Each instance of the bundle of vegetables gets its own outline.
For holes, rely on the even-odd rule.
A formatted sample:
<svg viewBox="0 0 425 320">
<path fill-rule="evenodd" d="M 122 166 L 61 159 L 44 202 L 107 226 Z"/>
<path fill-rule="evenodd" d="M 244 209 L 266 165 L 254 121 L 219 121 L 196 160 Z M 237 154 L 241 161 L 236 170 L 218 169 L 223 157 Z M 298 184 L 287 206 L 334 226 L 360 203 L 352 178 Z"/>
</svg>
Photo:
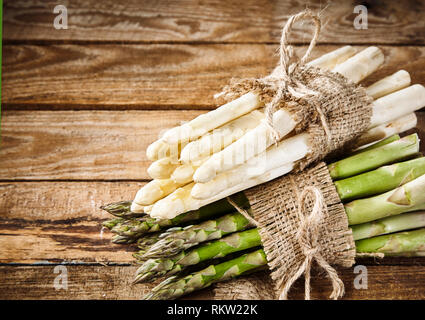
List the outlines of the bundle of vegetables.
<svg viewBox="0 0 425 320">
<path fill-rule="evenodd" d="M 158 219 L 132 212 L 130 202 L 122 202 L 102 207 L 119 218 L 103 223 L 125 243 L 137 241 L 140 251 L 133 255 L 141 265 L 136 274 L 135 282 L 151 281 L 164 276 L 168 277 L 151 291 L 145 299 L 173 299 L 230 278 L 264 269 L 267 265 L 266 255 L 261 247 L 261 240 L 258 232 L 243 215 L 233 209 L 227 201 L 223 199 L 193 211 L 182 214 L 172 219 Z M 425 255 L 425 158 L 419 152 L 419 141 L 416 133 L 402 138 L 395 135 L 353 153 L 345 158 L 328 165 L 334 184 L 346 211 L 358 253 L 382 253 L 386 255 L 408 255 Z M 249 204 L 242 191 L 232 197 L 237 204 L 249 210 Z M 168 227 L 172 227 L 164 232 L 158 231 Z M 194 221 L 202 221 L 198 224 L 190 225 Z"/>
<path fill-rule="evenodd" d="M 166 131 L 161 138 L 150 145 L 147 149 L 147 157 L 153 162 L 148 169 L 148 174 L 154 179 L 138 191 L 131 205 L 131 211 L 135 213 L 148 213 L 152 218 L 165 219 L 172 219 L 186 212 L 195 210 L 231 195 L 257 185 L 267 182 L 292 171 L 296 162 L 306 157 L 312 150 L 310 133 L 304 132 L 295 134 L 294 129 L 297 125 L 297 120 L 287 109 L 281 108 L 273 114 L 273 131 L 267 122 L 262 103 L 257 94 L 250 92 L 214 110 L 200 116 L 182 125 Z M 419 84 L 410 86 L 410 75 L 402 70 L 367 87 L 367 93 L 375 99 L 371 106 L 372 114 L 369 130 L 357 139 L 356 146 L 363 146 L 414 127 L 417 123 L 414 112 L 425 105 L 425 88 Z M 358 83 L 377 69 L 384 61 L 383 53 L 376 47 L 369 47 L 358 53 L 350 46 L 345 46 L 310 62 L 309 65 L 339 73 L 353 82 Z M 281 140 L 277 142 L 272 138 L 277 129 Z"/>
</svg>

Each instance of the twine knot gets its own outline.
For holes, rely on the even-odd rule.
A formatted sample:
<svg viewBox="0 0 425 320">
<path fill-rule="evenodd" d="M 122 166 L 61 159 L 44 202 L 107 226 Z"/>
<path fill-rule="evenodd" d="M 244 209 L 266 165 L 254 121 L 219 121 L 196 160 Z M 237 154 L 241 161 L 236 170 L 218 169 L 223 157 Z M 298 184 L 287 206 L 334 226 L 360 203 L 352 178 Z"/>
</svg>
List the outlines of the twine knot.
<svg viewBox="0 0 425 320">
<path fill-rule="evenodd" d="M 298 269 L 281 288 L 279 295 L 279 299 L 284 300 L 288 299 L 288 293 L 294 282 L 303 274 L 305 274 L 305 299 L 310 301 L 310 292 L 311 266 L 314 259 L 320 265 L 328 274 L 332 282 L 333 289 L 330 299 L 337 299 L 343 296 L 344 292 L 344 284 L 338 276 L 336 271 L 323 257 L 321 253 L 321 248 L 319 244 L 320 224 L 327 212 L 327 207 L 322 192 L 316 187 L 310 186 L 305 188 L 299 197 L 298 206 L 298 213 L 300 222 L 300 226 L 296 237 L 305 257 L 304 261 Z M 306 214 L 306 196 L 310 193 L 315 199 L 313 208 L 310 214 Z"/>
</svg>

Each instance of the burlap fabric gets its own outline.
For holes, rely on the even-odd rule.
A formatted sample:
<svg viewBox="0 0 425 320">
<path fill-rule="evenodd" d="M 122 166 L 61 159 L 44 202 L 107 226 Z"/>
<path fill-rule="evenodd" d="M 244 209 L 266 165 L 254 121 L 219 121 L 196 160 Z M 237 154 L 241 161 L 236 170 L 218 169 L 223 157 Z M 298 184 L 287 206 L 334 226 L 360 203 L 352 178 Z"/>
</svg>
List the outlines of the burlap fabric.
<svg viewBox="0 0 425 320">
<path fill-rule="evenodd" d="M 331 265 L 350 266 L 354 263 L 355 253 L 354 241 L 348 223 L 345 212 L 331 179 L 325 163 L 318 162 L 350 147 L 351 142 L 369 128 L 372 111 L 370 105 L 372 100 L 362 87 L 350 82 L 341 75 L 317 68 L 309 67 L 304 64 L 316 41 L 320 28 L 320 20 L 308 10 L 290 18 L 282 33 L 280 53 L 281 57 L 280 64 L 271 75 L 261 79 L 246 79 L 233 84 L 224 90 L 225 96 L 232 97 L 250 91 L 256 91 L 266 105 L 266 116 L 276 139 L 280 139 L 278 130 L 273 128 L 272 117 L 277 110 L 284 108 L 292 113 L 297 122 L 295 132 L 309 132 L 311 150 L 305 158 L 299 161 L 293 173 L 262 185 L 249 189 L 246 193 L 250 202 L 254 220 L 258 226 L 268 263 L 276 297 L 286 299 L 290 288 L 296 279 L 305 274 L 305 298 L 310 299 L 310 270 L 314 262 L 326 271 L 332 282 L 333 290 L 331 297 L 335 299 L 343 295 L 344 286 Z M 305 56 L 297 62 L 287 42 L 287 35 L 293 23 L 305 17 L 312 18 L 316 25 L 315 35 Z M 224 299 L 238 298 L 234 288 L 234 283 L 218 285 L 215 291 L 217 296 Z M 249 284 L 239 285 L 237 291 L 270 292 L 257 287 L 259 282 L 263 287 L 267 282 L 255 281 Z M 266 296 L 257 295 L 257 299 L 270 297 L 267 292 Z M 241 298 L 248 298 L 247 293 Z"/>
<path fill-rule="evenodd" d="M 354 264 L 355 252 L 355 245 L 344 208 L 340 200 L 325 163 L 322 162 L 301 172 L 290 174 L 274 180 L 268 183 L 257 186 L 245 191 L 251 206 L 253 217 L 257 223 L 270 270 L 270 276 L 273 281 L 265 281 L 263 275 L 260 281 L 256 280 L 248 285 L 229 283 L 220 284 L 215 291 L 217 298 L 238 299 L 246 299 L 248 295 L 257 299 L 269 299 L 271 290 L 275 292 L 274 296 L 278 297 L 284 285 L 291 286 L 294 281 L 290 281 L 299 271 L 309 253 L 313 254 L 312 258 L 321 257 L 329 264 L 349 267 Z M 305 199 L 301 201 L 300 196 L 305 187 L 314 187 L 318 189 L 323 197 L 322 217 L 318 221 L 316 239 L 318 243 L 306 244 L 299 240 L 299 232 L 305 218 L 304 214 L 312 212 L 317 202 L 313 194 L 307 194 Z M 250 282 L 246 278 L 243 283 Z M 307 233 L 307 238 L 312 236 Z M 306 208 L 301 208 L 302 204 Z M 273 282 L 273 288 L 270 287 Z"/>
</svg>

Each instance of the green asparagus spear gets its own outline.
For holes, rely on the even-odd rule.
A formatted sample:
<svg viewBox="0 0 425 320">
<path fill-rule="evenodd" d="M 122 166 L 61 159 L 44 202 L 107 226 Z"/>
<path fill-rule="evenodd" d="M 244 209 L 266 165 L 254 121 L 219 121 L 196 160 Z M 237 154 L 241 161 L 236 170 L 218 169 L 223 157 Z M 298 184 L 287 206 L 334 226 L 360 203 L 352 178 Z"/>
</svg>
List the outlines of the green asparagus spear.
<svg viewBox="0 0 425 320">
<path fill-rule="evenodd" d="M 138 239 L 136 238 L 119 235 L 114 235 L 112 238 L 111 242 L 117 244 L 129 244 L 133 243 Z"/>
<path fill-rule="evenodd" d="M 202 242 L 218 239 L 228 234 L 246 229 L 251 226 L 249 221 L 244 216 L 237 212 L 236 212 L 222 216 L 215 220 L 209 220 L 197 225 L 192 226 L 179 232 L 174 232 L 170 234 L 164 234 L 164 237 L 150 247 L 148 251 L 144 254 L 144 258 L 154 258 L 169 257 L 198 244 Z"/>
<path fill-rule="evenodd" d="M 178 278 L 173 276 L 168 278 L 153 289 L 148 295 L 143 298 L 146 300 L 160 300 L 175 299 L 191 292 L 205 288 L 216 282 L 227 280 L 257 269 L 260 269 L 267 264 L 265 253 L 260 249 L 255 251 L 216 265 L 212 265 L 200 271 L 193 273 L 182 278 Z"/>
<path fill-rule="evenodd" d="M 117 217 L 125 218 L 129 218 L 142 216 L 146 214 L 142 213 L 136 213 L 131 211 L 131 205 L 132 201 L 121 201 L 119 202 L 111 203 L 100 207 L 100 208 Z"/>
<path fill-rule="evenodd" d="M 396 188 L 424 174 L 425 174 L 425 157 L 415 159 L 386 166 L 381 167 L 375 170 L 344 179 L 335 181 L 334 184 L 342 201 L 347 201 L 367 197 L 385 192 Z"/>
<path fill-rule="evenodd" d="M 419 252 L 425 252 L 425 228 L 417 230 L 395 233 L 356 241 L 356 251 L 359 253 L 383 253 L 386 255 L 395 255 Z"/>
<path fill-rule="evenodd" d="M 261 239 L 257 229 L 252 229 L 241 232 L 234 233 L 219 240 L 213 241 L 197 247 L 193 250 L 180 252 L 178 255 L 171 258 L 149 259 L 137 270 L 136 275 L 135 282 L 146 282 L 162 276 L 167 276 L 175 274 L 183 270 L 188 266 L 197 264 L 203 261 L 215 258 L 220 258 L 232 253 L 255 247 L 261 245 Z"/>
<path fill-rule="evenodd" d="M 355 200 L 344 205 L 348 218 L 349 224 L 352 225 L 359 224 L 410 211 L 419 210 L 425 203 L 425 174 L 395 189 L 373 197 Z"/>
<path fill-rule="evenodd" d="M 123 222 L 126 220 L 122 218 L 115 218 L 103 222 L 102 225 L 104 227 L 108 228 L 110 230 L 118 224 Z"/>
<path fill-rule="evenodd" d="M 352 226 L 354 240 L 359 240 L 369 238 L 380 235 L 401 231 L 423 227 L 425 227 L 425 211 L 417 211 L 415 212 L 411 212 L 389 217 L 366 223 Z"/>
<path fill-rule="evenodd" d="M 400 136 L 397 134 L 391 136 L 377 142 L 373 143 L 366 147 L 361 149 L 357 150 L 350 154 L 350 156 L 353 155 L 366 151 L 370 150 L 375 149 L 382 146 L 398 140 L 400 139 Z"/>
<path fill-rule="evenodd" d="M 330 164 L 328 167 L 330 174 L 333 180 L 336 180 L 349 177 L 371 170 L 375 169 L 381 166 L 405 159 L 419 152 L 419 140 L 417 134 L 412 134 L 401 139 L 374 149 L 362 152 Z"/>
</svg>

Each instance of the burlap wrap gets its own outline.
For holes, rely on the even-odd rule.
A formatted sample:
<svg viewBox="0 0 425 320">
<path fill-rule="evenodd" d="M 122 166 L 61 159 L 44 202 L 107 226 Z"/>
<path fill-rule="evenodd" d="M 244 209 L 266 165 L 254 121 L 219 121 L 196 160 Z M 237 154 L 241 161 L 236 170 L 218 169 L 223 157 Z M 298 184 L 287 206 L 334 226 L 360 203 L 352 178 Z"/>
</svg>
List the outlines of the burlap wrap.
<svg viewBox="0 0 425 320">
<path fill-rule="evenodd" d="M 299 269 L 305 259 L 304 251 L 297 238 L 301 218 L 299 214 L 300 209 L 299 194 L 307 186 L 317 187 L 323 195 L 327 210 L 323 211 L 324 215 L 319 224 L 318 245 L 319 253 L 329 264 L 349 267 L 354 264 L 355 252 L 355 245 L 344 208 L 340 200 L 325 163 L 321 162 L 319 164 L 300 172 L 287 175 L 245 191 L 251 206 L 253 217 L 257 222 L 264 249 L 268 260 L 268 265 L 271 271 L 270 276 L 273 282 L 267 280 L 264 276 L 260 276 L 262 281 L 254 281 L 247 285 L 250 280 L 244 279 L 237 282 L 224 283 L 217 285 L 215 292 L 216 296 L 223 299 L 247 299 L 248 295 L 255 299 L 270 299 L 270 292 L 274 291 L 276 296 L 282 284 L 287 282 Z M 308 195 L 304 203 L 306 212 L 312 212 L 315 201 L 312 196 Z M 275 289 L 270 288 L 272 282 Z"/>
<path fill-rule="evenodd" d="M 284 27 L 281 43 L 281 63 L 270 76 L 260 79 L 246 79 L 233 84 L 224 90 L 225 95 L 231 98 L 250 91 L 255 91 L 266 105 L 266 114 L 271 122 L 270 114 L 283 107 L 293 114 L 298 123 L 294 132 L 309 132 L 311 151 L 304 159 L 299 161 L 293 173 L 245 191 L 250 202 L 254 219 L 257 223 L 266 255 L 275 292 L 274 297 L 286 298 L 291 285 L 302 273 L 306 276 L 306 299 L 310 296 L 309 280 L 310 268 L 314 261 L 327 272 L 332 281 L 334 288 L 331 298 L 339 298 L 343 293 L 343 284 L 330 264 L 350 267 L 354 262 L 355 254 L 355 245 L 343 206 L 333 184 L 325 163 L 318 162 L 348 148 L 354 139 L 363 133 L 369 126 L 372 113 L 370 105 L 372 100 L 362 87 L 351 82 L 341 75 L 305 65 L 306 55 L 298 62 L 294 61 L 294 57 L 286 42 L 290 27 L 297 19 L 308 17 L 313 18 L 316 24 L 316 34 L 307 52 L 311 51 L 320 29 L 320 20 L 308 10 L 289 19 L 288 24 Z M 227 299 L 269 299 L 273 290 L 265 287 L 270 282 L 257 280 L 252 282 L 245 280 L 220 284 L 215 288 L 216 298 Z M 307 187 L 319 194 L 325 203 L 320 209 L 320 223 L 315 226 L 304 223 L 306 219 L 318 203 L 318 199 L 309 194 L 299 199 Z M 300 229 L 304 229 L 304 240 L 300 240 Z"/>
</svg>

